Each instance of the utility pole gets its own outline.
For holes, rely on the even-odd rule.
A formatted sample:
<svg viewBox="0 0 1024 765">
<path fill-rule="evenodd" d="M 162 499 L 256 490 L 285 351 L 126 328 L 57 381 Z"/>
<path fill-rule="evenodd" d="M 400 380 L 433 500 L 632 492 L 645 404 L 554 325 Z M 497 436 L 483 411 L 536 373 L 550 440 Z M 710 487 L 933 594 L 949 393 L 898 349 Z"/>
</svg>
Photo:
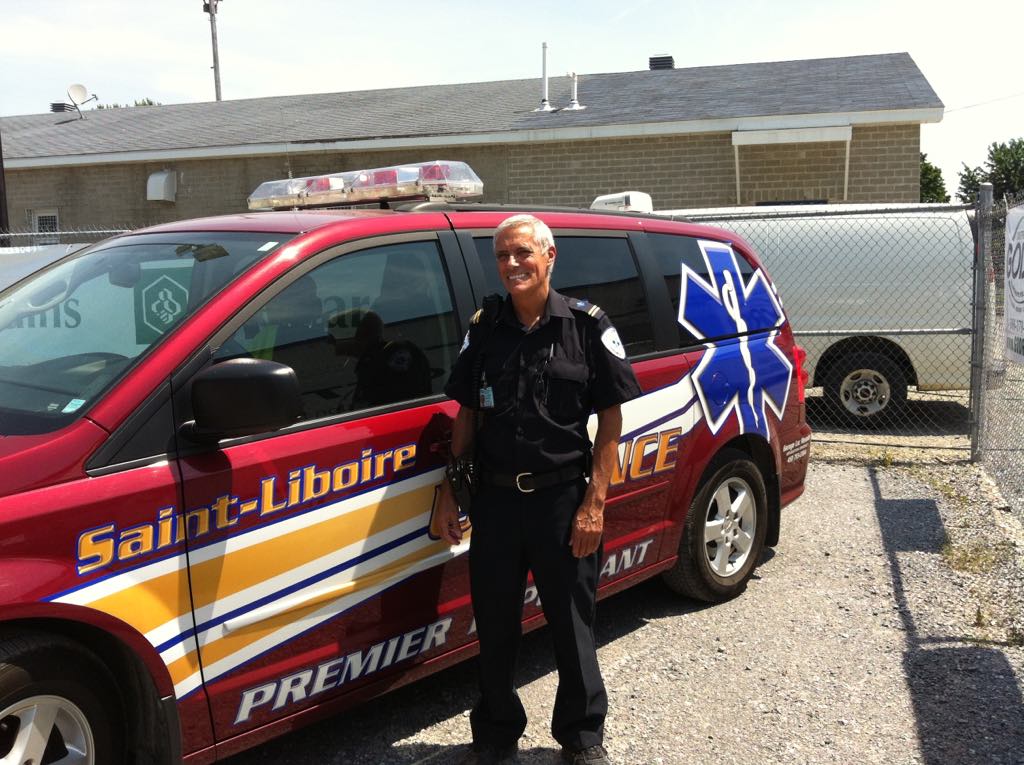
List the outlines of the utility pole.
<svg viewBox="0 0 1024 765">
<path fill-rule="evenodd" d="M 4 169 L 3 158 L 2 138 L 0 138 L 0 247 L 5 247 L 10 245 L 6 235 L 9 231 L 9 224 L 6 193 L 5 173 Z"/>
<path fill-rule="evenodd" d="M 206 0 L 203 4 L 203 11 L 209 14 L 210 18 L 213 58 L 213 65 L 215 85 L 215 91 L 216 101 L 222 101 L 217 35 L 216 18 L 218 4 L 221 0 Z"/>
</svg>

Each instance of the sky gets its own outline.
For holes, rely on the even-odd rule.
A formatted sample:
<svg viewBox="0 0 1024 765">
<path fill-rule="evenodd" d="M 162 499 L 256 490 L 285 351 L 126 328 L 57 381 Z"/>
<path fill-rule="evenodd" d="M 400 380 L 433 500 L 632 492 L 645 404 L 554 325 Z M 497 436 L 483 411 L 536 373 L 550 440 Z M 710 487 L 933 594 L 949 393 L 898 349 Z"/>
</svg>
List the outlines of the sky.
<svg viewBox="0 0 1024 765">
<path fill-rule="evenodd" d="M 549 75 L 645 70 L 651 55 L 672 54 L 676 68 L 908 51 L 946 107 L 942 122 L 922 125 L 922 149 L 942 171 L 950 195 L 955 195 L 961 163 L 982 165 L 990 144 L 1024 136 L 1024 71 L 1019 58 L 1019 35 L 1024 26 L 1024 2 L 973 6 L 941 0 L 859 0 L 855 3 L 832 0 L 616 0 L 570 3 L 528 0 L 498 4 L 487 0 L 356 2 L 337 0 L 221 0 L 216 18 L 223 99 L 540 77 L 541 42 L 547 42 Z M 146 97 L 165 104 L 214 100 L 210 23 L 201 0 L 0 0 L 0 116 L 47 113 L 51 101 L 67 100 L 67 85 L 80 82 L 103 103 L 130 103 Z"/>
</svg>

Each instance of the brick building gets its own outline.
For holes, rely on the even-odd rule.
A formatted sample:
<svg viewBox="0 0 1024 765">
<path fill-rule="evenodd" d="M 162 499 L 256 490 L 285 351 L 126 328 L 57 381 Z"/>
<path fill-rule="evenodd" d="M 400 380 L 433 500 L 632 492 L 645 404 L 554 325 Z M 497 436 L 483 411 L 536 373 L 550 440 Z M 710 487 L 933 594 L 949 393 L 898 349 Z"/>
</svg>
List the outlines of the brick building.
<svg viewBox="0 0 1024 765">
<path fill-rule="evenodd" d="M 536 111 L 542 93 L 540 79 L 461 84 L 91 111 L 81 120 L 65 113 L 0 118 L 11 228 L 131 226 L 245 209 L 247 195 L 264 180 L 441 158 L 467 161 L 485 182 L 485 200 L 587 206 L 597 194 L 633 189 L 651 193 L 656 209 L 806 201 L 918 202 L 920 125 L 942 119 L 943 105 L 908 53 L 825 59 L 586 75 L 579 80 L 579 110 L 569 110 L 571 84 L 568 77 L 550 79 L 551 112 Z"/>
</svg>

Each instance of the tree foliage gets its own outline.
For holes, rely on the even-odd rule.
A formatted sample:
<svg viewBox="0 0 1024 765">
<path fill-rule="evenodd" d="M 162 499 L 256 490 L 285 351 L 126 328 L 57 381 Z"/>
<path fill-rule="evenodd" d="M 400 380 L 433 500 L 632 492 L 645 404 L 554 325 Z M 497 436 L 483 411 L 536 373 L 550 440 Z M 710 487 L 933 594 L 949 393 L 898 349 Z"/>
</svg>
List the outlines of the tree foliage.
<svg viewBox="0 0 1024 765">
<path fill-rule="evenodd" d="M 984 169 L 980 166 L 971 168 L 962 162 L 962 169 L 959 173 L 959 184 L 957 194 L 958 199 L 962 202 L 968 203 L 972 203 L 976 201 L 980 192 L 980 184 L 986 180 Z"/>
<path fill-rule="evenodd" d="M 920 202 L 946 202 L 950 201 L 941 172 L 938 167 L 929 162 L 925 153 L 920 153 Z"/>
<path fill-rule="evenodd" d="M 987 160 L 983 166 L 972 168 L 964 164 L 959 174 L 959 187 L 957 195 L 962 202 L 973 202 L 977 197 L 981 183 L 988 182 L 993 184 L 993 196 L 995 200 L 1001 200 L 1007 195 L 1012 196 L 1024 193 L 1024 138 L 1010 139 L 1007 143 L 993 143 L 989 146 Z"/>
<path fill-rule="evenodd" d="M 134 104 L 124 104 L 124 105 L 116 103 L 106 104 L 97 104 L 96 109 L 107 109 L 128 108 L 150 106 L 158 106 L 162 104 L 147 97 L 146 98 L 135 100 Z"/>
</svg>

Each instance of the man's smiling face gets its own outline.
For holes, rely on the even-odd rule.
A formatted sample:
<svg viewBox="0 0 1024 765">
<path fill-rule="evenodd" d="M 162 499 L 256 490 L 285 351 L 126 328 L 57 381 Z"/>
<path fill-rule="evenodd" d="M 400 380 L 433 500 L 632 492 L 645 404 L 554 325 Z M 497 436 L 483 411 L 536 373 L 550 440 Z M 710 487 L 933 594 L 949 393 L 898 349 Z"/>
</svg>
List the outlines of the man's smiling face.
<svg viewBox="0 0 1024 765">
<path fill-rule="evenodd" d="M 546 250 L 537 245 L 531 225 L 522 225 L 502 231 L 495 243 L 495 253 L 499 274 L 506 289 L 513 298 L 545 290 L 550 266 L 555 259 L 555 250 L 553 246 Z"/>
</svg>

